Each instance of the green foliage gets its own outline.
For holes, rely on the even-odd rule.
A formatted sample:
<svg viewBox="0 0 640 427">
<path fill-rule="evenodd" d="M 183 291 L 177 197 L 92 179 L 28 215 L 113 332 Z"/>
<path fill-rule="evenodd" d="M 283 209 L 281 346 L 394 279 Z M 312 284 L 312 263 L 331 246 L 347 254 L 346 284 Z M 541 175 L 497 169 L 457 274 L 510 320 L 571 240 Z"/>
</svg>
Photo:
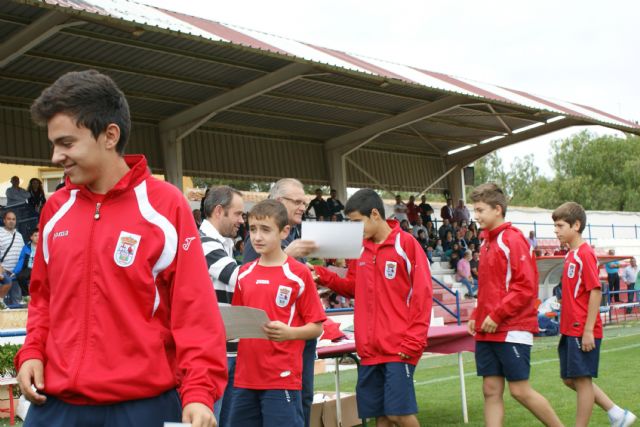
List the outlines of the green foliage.
<svg viewBox="0 0 640 427">
<path fill-rule="evenodd" d="M 634 136 L 618 137 L 609 135 L 605 136 L 598 136 L 584 130 L 570 137 L 553 142 L 551 164 L 554 174 L 552 180 L 542 176 L 533 162 L 533 155 L 529 154 L 522 158 L 516 158 L 508 172 L 505 171 L 499 156 L 495 152 L 475 162 L 476 183 L 495 182 L 508 194 L 511 204 L 522 206 L 536 206 L 552 209 L 569 200 L 578 202 L 589 210 L 640 211 L 640 197 L 637 188 L 640 181 L 640 137 Z"/>
<path fill-rule="evenodd" d="M 9 374 L 14 377 L 16 376 L 16 372 L 14 366 L 14 358 L 16 354 L 21 347 L 21 345 L 17 344 L 5 344 L 0 346 L 0 376 L 5 376 L 3 375 Z"/>
<path fill-rule="evenodd" d="M 196 187 L 203 187 L 207 188 L 212 186 L 227 185 L 241 191 L 268 192 L 272 184 L 271 182 L 257 182 L 242 180 L 223 179 L 203 177 L 192 177 L 193 182 Z"/>
</svg>

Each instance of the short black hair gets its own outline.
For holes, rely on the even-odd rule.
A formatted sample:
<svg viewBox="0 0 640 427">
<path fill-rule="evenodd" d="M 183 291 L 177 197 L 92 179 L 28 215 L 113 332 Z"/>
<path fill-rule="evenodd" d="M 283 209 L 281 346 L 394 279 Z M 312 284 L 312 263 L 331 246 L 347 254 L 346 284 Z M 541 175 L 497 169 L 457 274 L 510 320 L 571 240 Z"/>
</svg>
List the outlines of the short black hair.
<svg viewBox="0 0 640 427">
<path fill-rule="evenodd" d="M 130 133 L 131 125 L 129 105 L 123 93 L 109 76 L 102 74 L 95 70 L 86 70 L 77 72 L 69 72 L 61 76 L 50 86 L 44 90 L 31 106 L 31 114 L 35 123 L 41 126 L 46 126 L 47 122 L 56 115 L 60 113 L 68 115 L 75 119 L 76 125 L 84 127 L 90 130 L 95 139 L 111 124 L 116 124 L 120 129 L 120 138 L 116 146 L 116 150 L 120 155 L 124 154 L 125 149 Z"/>
<path fill-rule="evenodd" d="M 2 215 L 3 220 L 5 220 L 8 214 L 14 214 L 14 217 L 15 215 L 17 220 L 17 214 L 12 210 L 6 210 Z"/>
<path fill-rule="evenodd" d="M 237 195 L 242 198 L 242 193 L 239 191 L 229 186 L 223 185 L 222 186 L 212 187 L 208 189 L 204 200 L 204 214 L 206 218 L 210 218 L 216 206 L 220 205 L 224 210 L 226 216 L 227 212 L 233 200 L 233 196 Z"/>
<path fill-rule="evenodd" d="M 350 197 L 347 202 L 344 210 L 346 215 L 355 212 L 357 212 L 366 217 L 370 217 L 371 213 L 374 208 L 378 211 L 382 219 L 385 219 L 385 213 L 384 204 L 381 197 L 372 189 L 360 189 Z"/>
</svg>

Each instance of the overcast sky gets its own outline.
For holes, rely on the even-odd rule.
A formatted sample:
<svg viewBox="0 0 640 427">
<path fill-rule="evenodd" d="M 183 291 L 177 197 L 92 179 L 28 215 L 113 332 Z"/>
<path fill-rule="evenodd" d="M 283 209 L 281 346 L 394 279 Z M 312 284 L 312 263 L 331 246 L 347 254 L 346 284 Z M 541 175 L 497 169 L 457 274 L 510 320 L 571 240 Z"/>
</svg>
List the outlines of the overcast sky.
<svg viewBox="0 0 640 427">
<path fill-rule="evenodd" d="M 429 0 L 388 1 L 376 0 L 326 0 L 318 2 L 283 0 L 264 1 L 250 0 L 217 1 L 205 0 L 141 0 L 146 3 L 217 21 L 241 26 L 327 47 L 486 82 L 595 107 L 623 118 L 640 121 L 640 32 L 638 28 L 640 2 L 635 0 L 604 1 L 600 0 L 540 0 L 535 2 L 484 0 L 433 1 Z M 499 151 L 506 165 L 515 157 L 534 152 L 537 164 L 547 175 L 550 171 L 547 165 L 551 140 L 564 137 L 580 129 L 573 128 L 552 135 L 525 142 Z M 603 128 L 590 128 L 599 133 L 614 132 Z"/>
</svg>

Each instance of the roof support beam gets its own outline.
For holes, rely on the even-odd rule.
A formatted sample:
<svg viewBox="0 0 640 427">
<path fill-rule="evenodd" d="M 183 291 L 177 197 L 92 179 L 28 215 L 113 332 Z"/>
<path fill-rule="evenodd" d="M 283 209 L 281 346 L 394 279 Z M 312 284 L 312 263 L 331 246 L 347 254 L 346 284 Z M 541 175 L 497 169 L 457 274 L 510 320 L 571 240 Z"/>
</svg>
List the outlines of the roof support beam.
<svg viewBox="0 0 640 427">
<path fill-rule="evenodd" d="M 68 22 L 69 16 L 59 12 L 51 10 L 27 26 L 16 33 L 0 45 L 0 68 L 4 68 L 5 66 L 45 40 L 51 37 L 64 28 L 71 26 L 84 24 L 84 22 Z"/>
<path fill-rule="evenodd" d="M 380 135 L 394 130 L 401 127 L 407 126 L 443 112 L 455 107 L 463 102 L 464 98 L 456 96 L 450 96 L 441 99 L 368 125 L 356 130 L 328 140 L 325 143 L 325 150 L 334 150 L 338 149 L 350 152 L 354 151 L 361 146 Z"/>
<path fill-rule="evenodd" d="M 504 137 L 457 153 L 447 157 L 446 160 L 447 168 L 454 166 L 458 166 L 462 167 L 498 149 L 520 142 L 572 126 L 588 124 L 576 120 L 564 118 L 544 125 L 538 126 L 522 132 L 512 134 Z"/>
<path fill-rule="evenodd" d="M 286 84 L 313 70 L 312 66 L 308 64 L 293 63 L 243 85 L 201 103 L 164 120 L 160 124 L 160 132 L 186 127 L 185 131 L 180 132 L 179 140 L 183 138 L 219 112 L 226 110 Z"/>
</svg>

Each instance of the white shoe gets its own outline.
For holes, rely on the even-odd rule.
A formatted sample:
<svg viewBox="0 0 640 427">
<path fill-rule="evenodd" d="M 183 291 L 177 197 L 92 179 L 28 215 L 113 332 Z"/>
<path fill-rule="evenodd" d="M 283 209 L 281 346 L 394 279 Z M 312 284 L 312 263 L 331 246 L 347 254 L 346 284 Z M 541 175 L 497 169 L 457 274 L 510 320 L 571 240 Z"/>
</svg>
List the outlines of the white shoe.
<svg viewBox="0 0 640 427">
<path fill-rule="evenodd" d="M 625 409 L 624 412 L 623 416 L 617 419 L 613 420 L 611 420 L 611 426 L 614 427 L 627 427 L 633 425 L 637 418 L 633 413 L 628 410 Z"/>
</svg>

